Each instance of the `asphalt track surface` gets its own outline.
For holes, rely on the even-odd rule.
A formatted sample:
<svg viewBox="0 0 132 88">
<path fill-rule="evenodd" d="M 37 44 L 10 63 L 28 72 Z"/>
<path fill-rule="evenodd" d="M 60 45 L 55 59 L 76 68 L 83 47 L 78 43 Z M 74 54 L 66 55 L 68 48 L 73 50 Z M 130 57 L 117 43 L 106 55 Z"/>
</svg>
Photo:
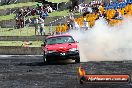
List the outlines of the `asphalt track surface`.
<svg viewBox="0 0 132 88">
<path fill-rule="evenodd" d="M 82 84 L 84 85 L 79 84 L 78 80 L 77 79 L 77 69 L 80 65 L 84 67 L 88 73 L 95 74 L 106 74 L 115 73 L 120 74 L 120 73 L 124 74 L 128 74 L 132 75 L 132 61 L 115 61 L 117 62 L 112 61 L 94 62 L 88 62 L 84 63 L 76 64 L 72 62 L 65 62 L 59 63 L 61 62 L 46 64 L 44 64 L 41 56 L 10 56 L 8 57 L 4 56 L 0 56 L 0 88 L 132 88 L 132 85 L 130 84 Z"/>
</svg>

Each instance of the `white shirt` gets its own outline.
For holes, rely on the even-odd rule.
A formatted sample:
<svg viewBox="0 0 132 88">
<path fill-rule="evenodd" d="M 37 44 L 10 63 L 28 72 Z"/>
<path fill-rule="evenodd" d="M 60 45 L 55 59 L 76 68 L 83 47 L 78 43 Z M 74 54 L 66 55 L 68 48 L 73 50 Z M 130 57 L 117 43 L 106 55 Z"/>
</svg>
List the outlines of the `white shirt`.
<svg viewBox="0 0 132 88">
<path fill-rule="evenodd" d="M 76 29 L 80 29 L 80 27 L 77 23 L 76 21 L 75 23 L 75 27 Z"/>
<path fill-rule="evenodd" d="M 89 27 L 89 25 L 87 21 L 84 21 L 84 27 Z"/>
<path fill-rule="evenodd" d="M 91 7 L 87 7 L 87 12 L 93 13 L 91 12 L 93 12 Z"/>
<path fill-rule="evenodd" d="M 39 21 L 40 24 L 40 27 L 44 27 L 44 20 L 41 18 L 39 18 L 40 23 Z"/>
<path fill-rule="evenodd" d="M 34 24 L 38 24 L 39 22 L 38 18 L 37 20 L 36 18 L 34 21 Z"/>
</svg>

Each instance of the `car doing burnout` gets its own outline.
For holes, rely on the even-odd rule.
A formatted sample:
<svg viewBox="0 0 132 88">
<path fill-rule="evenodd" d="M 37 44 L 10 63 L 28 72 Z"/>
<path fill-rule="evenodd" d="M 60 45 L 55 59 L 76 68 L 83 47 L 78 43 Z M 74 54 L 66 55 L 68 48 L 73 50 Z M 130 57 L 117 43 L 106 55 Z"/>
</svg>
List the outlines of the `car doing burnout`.
<svg viewBox="0 0 132 88">
<path fill-rule="evenodd" d="M 42 48 L 44 53 L 43 54 L 43 58 L 44 62 L 50 62 L 52 60 L 56 61 L 59 60 L 65 60 L 70 59 L 75 60 L 76 63 L 79 63 L 80 61 L 79 51 L 78 46 L 78 42 L 75 41 L 71 35 L 65 35 L 67 34 L 63 35 L 65 34 L 62 35 L 48 36 L 45 40 L 44 44 L 42 44 Z"/>
</svg>

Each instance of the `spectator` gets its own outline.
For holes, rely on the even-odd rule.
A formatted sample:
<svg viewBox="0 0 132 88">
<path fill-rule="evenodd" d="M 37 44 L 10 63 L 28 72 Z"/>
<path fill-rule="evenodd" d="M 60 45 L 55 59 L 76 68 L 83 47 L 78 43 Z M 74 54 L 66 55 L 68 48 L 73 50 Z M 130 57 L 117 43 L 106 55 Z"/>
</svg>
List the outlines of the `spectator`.
<svg viewBox="0 0 132 88">
<path fill-rule="evenodd" d="M 115 14 L 113 18 L 113 19 L 122 20 L 123 20 L 123 16 L 121 14 L 117 9 L 115 13 Z"/>
<path fill-rule="evenodd" d="M 51 5 L 47 6 L 47 12 L 50 13 L 54 10 L 49 6 Z"/>
<path fill-rule="evenodd" d="M 31 16 L 31 11 L 29 7 L 28 6 L 26 10 L 28 14 L 28 16 Z"/>
<path fill-rule="evenodd" d="M 29 16 L 28 20 L 28 24 L 31 24 L 32 22 L 31 18 Z"/>
<path fill-rule="evenodd" d="M 69 16 L 70 20 L 69 24 L 71 30 L 72 27 L 73 29 L 74 23 L 74 15 L 72 11 L 70 14 L 70 18 Z"/>
<path fill-rule="evenodd" d="M 93 12 L 92 8 L 89 6 L 87 7 L 86 8 L 86 12 L 91 13 Z"/>
<path fill-rule="evenodd" d="M 85 7 L 81 6 L 84 4 L 80 4 L 78 5 L 78 9 L 79 11 L 77 12 L 82 13 Z"/>
<path fill-rule="evenodd" d="M 40 15 L 40 11 L 39 8 L 37 8 L 35 9 L 36 15 Z"/>
<path fill-rule="evenodd" d="M 27 9 L 24 8 L 23 10 L 25 11 L 23 12 L 24 16 L 28 16 L 28 13 Z"/>
<path fill-rule="evenodd" d="M 36 10 L 33 8 L 31 12 L 31 14 L 33 17 L 36 13 Z"/>
<path fill-rule="evenodd" d="M 39 29 L 39 22 L 38 18 L 34 17 L 34 21 L 35 31 L 35 36 L 36 34 L 36 33 Z"/>
<path fill-rule="evenodd" d="M 40 34 L 43 35 L 45 35 L 44 24 L 44 20 L 43 19 L 39 17 L 40 30 Z"/>
<path fill-rule="evenodd" d="M 46 10 L 45 13 L 46 17 L 49 16 L 48 12 Z"/>
<path fill-rule="evenodd" d="M 86 31 L 89 27 L 88 20 L 87 22 L 86 18 L 84 18 L 84 23 L 83 27 L 84 27 Z"/>
<path fill-rule="evenodd" d="M 75 23 L 75 29 L 78 30 L 80 29 L 80 27 L 76 21 Z"/>
<path fill-rule="evenodd" d="M 20 11 L 20 12 L 23 17 L 24 13 L 24 11 L 23 7 Z"/>
<path fill-rule="evenodd" d="M 102 17 L 100 18 L 105 18 L 105 14 L 103 10 L 103 12 L 99 11 L 98 14 L 99 14 L 99 18 Z"/>
<path fill-rule="evenodd" d="M 41 10 L 40 17 L 43 19 L 45 19 L 46 15 L 44 11 L 45 10 Z"/>
<path fill-rule="evenodd" d="M 40 11 L 40 17 L 44 19 L 45 19 L 45 17 L 49 16 L 48 11 L 47 9 L 43 9 L 46 7 L 42 7 L 42 9 Z"/>
<path fill-rule="evenodd" d="M 92 6 L 93 12 L 98 13 L 99 9 L 96 5 L 94 5 Z"/>
<path fill-rule="evenodd" d="M 30 12 L 31 11 L 29 7 L 27 7 L 27 11 Z"/>
<path fill-rule="evenodd" d="M 86 1 L 84 0 L 80 0 L 81 3 L 84 3 Z"/>
</svg>

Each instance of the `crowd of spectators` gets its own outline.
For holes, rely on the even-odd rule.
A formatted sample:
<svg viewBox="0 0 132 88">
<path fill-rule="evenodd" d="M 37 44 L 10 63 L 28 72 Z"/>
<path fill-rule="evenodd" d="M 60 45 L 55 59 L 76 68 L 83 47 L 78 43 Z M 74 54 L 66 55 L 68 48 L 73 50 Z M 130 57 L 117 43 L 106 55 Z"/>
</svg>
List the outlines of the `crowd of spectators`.
<svg viewBox="0 0 132 88">
<path fill-rule="evenodd" d="M 71 12 L 69 19 L 68 25 L 69 29 L 73 29 L 74 26 L 76 28 L 74 29 L 79 29 L 80 27 L 78 23 L 76 22 L 73 14 L 77 12 L 81 13 L 82 15 L 83 13 L 83 17 L 87 15 L 87 14 L 98 13 L 99 13 L 99 8 L 102 8 L 104 5 L 102 1 L 90 1 L 92 2 L 85 4 L 87 3 L 82 3 L 77 6 L 75 6 L 74 11 Z M 87 27 L 85 28 L 87 31 L 88 27 L 90 27 L 86 18 L 84 18 L 83 23 L 83 27 Z M 99 15 L 103 17 L 106 16 L 104 14 L 100 13 Z"/>
<path fill-rule="evenodd" d="M 32 24 L 35 26 L 35 36 L 37 33 L 36 32 L 38 32 L 38 34 L 43 35 L 45 34 L 44 25 L 44 19 L 49 16 L 49 13 L 53 12 L 53 9 L 49 6 L 51 5 L 44 5 L 41 3 L 40 3 L 36 4 L 36 6 L 32 9 L 31 10 L 28 6 L 28 8 L 24 8 L 18 9 L 17 13 L 16 14 L 16 27 L 18 28 L 22 28 L 27 24 Z M 30 16 L 34 16 L 31 20 Z M 29 19 L 26 19 L 27 18 Z"/>
<path fill-rule="evenodd" d="M 64 33 L 68 31 L 70 30 L 68 29 L 80 29 L 80 28 L 85 30 L 89 29 L 94 26 L 96 20 L 100 19 L 101 18 L 105 19 L 107 24 L 110 24 L 111 26 L 117 23 L 122 21 L 124 19 L 124 15 L 128 14 L 132 15 L 132 4 L 127 2 L 123 0 L 122 1 L 120 0 L 121 1 L 111 2 L 110 2 L 107 4 L 102 1 L 93 1 L 87 4 L 86 3 L 82 3 L 77 6 L 76 5 L 73 11 L 72 10 L 69 16 L 69 21 L 63 25 L 61 27 L 60 25 L 56 27 L 56 32 L 59 33 Z M 74 17 L 74 15 L 77 11 L 78 12 L 82 14 L 84 15 L 77 18 Z M 109 5 L 109 9 L 107 8 Z M 112 4 L 114 3 L 115 5 Z M 112 6 L 114 7 L 111 7 Z"/>
<path fill-rule="evenodd" d="M 108 12 L 105 7 L 106 7 L 106 3 L 102 2 L 104 1 L 99 1 L 95 0 L 97 1 L 92 1 L 89 3 L 82 3 L 77 6 L 75 6 L 73 11 L 70 12 L 69 22 L 68 20 L 67 25 L 63 25 L 63 29 L 66 31 L 68 29 L 74 29 L 72 28 L 79 29 L 80 27 L 84 27 L 85 31 L 86 30 L 93 26 L 94 22 L 101 17 L 107 20 L 108 22 L 109 20 L 109 16 Z M 44 35 L 45 34 L 44 25 L 44 19 L 50 15 L 47 13 L 51 13 L 53 10 L 49 5 L 37 4 L 35 8 L 31 9 L 30 8 L 24 9 L 19 10 L 19 11 L 16 16 L 16 22 L 18 26 L 19 24 L 19 28 L 24 27 L 24 26 L 26 22 L 31 23 L 33 23 L 35 27 L 35 35 L 37 35 L 37 31 L 40 35 Z M 121 11 L 117 10 L 120 8 L 116 8 L 118 9 L 114 9 L 114 14 L 111 19 L 122 20 L 123 20 L 123 17 Z M 74 13 L 78 12 L 84 15 L 82 16 L 84 17 L 77 18 L 79 19 L 75 18 L 74 17 Z M 28 16 L 34 16 L 37 15 L 37 17 L 32 18 L 35 20 L 28 19 L 28 21 L 25 21 L 25 17 Z M 60 24 L 58 28 L 57 30 L 61 27 Z M 114 2 L 109 2 L 112 3 Z M 121 3 L 123 2 L 118 2 Z M 92 16 L 89 16 L 90 15 Z"/>
<path fill-rule="evenodd" d="M 107 18 L 106 12 L 104 6 L 105 8 L 105 3 L 102 1 L 91 1 L 91 2 L 87 4 L 82 3 L 78 6 L 82 6 L 81 7 L 77 9 L 83 8 L 81 12 L 83 12 L 83 17 L 84 17 L 88 14 L 97 14 L 98 16 L 96 19 L 96 20 L 100 18 L 101 17 L 107 19 L 105 20 L 110 20 L 108 19 Z M 119 20 L 123 20 L 123 17 L 121 13 L 118 9 L 115 9 L 115 12 L 113 17 L 111 18 L 114 19 Z M 85 27 L 91 27 L 87 24 L 89 23 L 87 21 L 85 17 L 84 19 L 84 23 L 83 23 Z M 123 2 L 118 2 L 121 3 Z M 111 1 L 110 3 L 112 3 Z"/>
</svg>

